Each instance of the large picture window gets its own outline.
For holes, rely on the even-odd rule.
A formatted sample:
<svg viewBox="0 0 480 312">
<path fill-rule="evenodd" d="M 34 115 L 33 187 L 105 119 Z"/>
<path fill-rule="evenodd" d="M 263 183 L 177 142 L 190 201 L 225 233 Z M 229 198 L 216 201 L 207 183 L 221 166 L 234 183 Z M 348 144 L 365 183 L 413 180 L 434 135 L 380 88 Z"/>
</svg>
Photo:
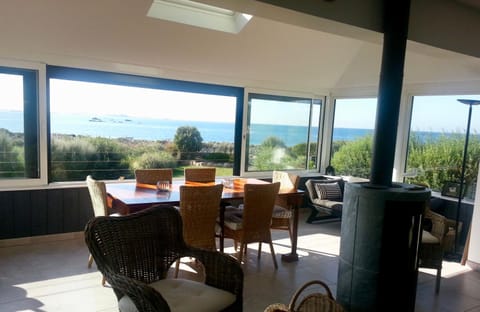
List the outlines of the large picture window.
<svg viewBox="0 0 480 312">
<path fill-rule="evenodd" d="M 40 178 L 39 122 L 38 113 L 39 109 L 38 92 L 38 71 L 31 69 L 0 67 L 0 174 L 0 178 L 5 179 L 36 179 Z"/>
<path fill-rule="evenodd" d="M 335 100 L 335 109 L 332 139 L 330 164 L 334 169 L 336 175 L 350 175 L 369 179 L 372 155 L 373 131 L 375 124 L 377 102 L 377 98 L 344 98 Z"/>
<path fill-rule="evenodd" d="M 319 141 L 320 117 L 322 100 L 305 98 L 249 93 L 248 98 L 248 104 L 245 167 L 247 172 L 259 172 L 277 170 L 313 170 L 317 168 L 319 148 Z"/>
<path fill-rule="evenodd" d="M 182 176 L 184 167 L 198 165 L 217 167 L 217 176 L 231 176 L 234 170 L 237 106 L 243 99 L 240 95 L 243 90 L 236 88 L 222 87 L 152 78 L 84 71 L 80 75 L 75 71 L 53 69 L 49 80 L 50 98 L 50 137 L 51 141 L 50 174 L 50 181 L 81 181 L 89 174 L 98 179 L 134 178 L 134 169 L 143 168 L 173 168 L 175 176 Z"/>
<path fill-rule="evenodd" d="M 444 185 L 451 182 L 460 183 L 467 128 L 469 106 L 459 102 L 458 99 L 473 99 L 480 100 L 480 95 L 450 95 L 446 96 L 413 96 L 412 111 L 405 176 L 408 183 L 423 183 L 429 185 L 434 191 L 441 191 Z M 478 171 L 478 166 L 480 159 L 480 107 L 473 106 L 472 111 L 469 141 L 467 150 L 464 194 L 466 198 L 473 198 Z"/>
</svg>

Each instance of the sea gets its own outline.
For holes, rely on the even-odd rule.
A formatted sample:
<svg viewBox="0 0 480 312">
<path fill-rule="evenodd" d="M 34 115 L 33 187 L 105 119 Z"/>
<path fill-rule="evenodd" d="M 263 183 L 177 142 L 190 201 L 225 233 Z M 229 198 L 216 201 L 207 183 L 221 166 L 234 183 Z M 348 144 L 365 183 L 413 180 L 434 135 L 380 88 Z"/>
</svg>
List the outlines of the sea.
<svg viewBox="0 0 480 312">
<path fill-rule="evenodd" d="M 177 128 L 183 126 L 194 126 L 199 130 L 204 142 L 234 142 L 234 123 L 228 122 L 216 122 L 190 121 L 144 118 L 125 116 L 120 115 L 98 116 L 75 114 L 52 114 L 50 129 L 52 134 L 78 135 L 113 138 L 124 138 L 142 140 L 173 140 Z M 251 124 L 250 129 L 250 144 L 257 145 L 262 143 L 265 139 L 273 134 L 282 140 L 289 147 L 305 141 L 308 129 L 304 126 L 257 124 Z M 18 133 L 23 131 L 23 113 L 16 111 L 0 111 L 0 127 Z M 369 134 L 373 134 L 373 129 L 335 128 L 333 139 L 335 141 L 339 140 L 350 141 Z M 424 132 L 425 136 L 440 136 L 441 133 Z M 312 134 L 316 134 L 319 128 L 313 128 Z"/>
</svg>

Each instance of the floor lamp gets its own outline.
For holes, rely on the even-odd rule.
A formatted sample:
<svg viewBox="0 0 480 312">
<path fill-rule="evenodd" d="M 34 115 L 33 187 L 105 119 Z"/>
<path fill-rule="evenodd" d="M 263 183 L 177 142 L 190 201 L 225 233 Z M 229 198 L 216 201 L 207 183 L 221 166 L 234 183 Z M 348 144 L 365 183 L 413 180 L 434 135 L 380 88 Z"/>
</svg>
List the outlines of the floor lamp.
<svg viewBox="0 0 480 312">
<path fill-rule="evenodd" d="M 460 180 L 459 192 L 456 215 L 455 224 L 455 240 L 454 251 L 456 255 L 458 252 L 458 245 L 459 235 L 458 230 L 459 220 L 463 194 L 464 182 L 466 166 L 467 155 L 469 139 L 471 121 L 472 109 L 473 105 L 480 105 L 480 100 L 462 99 L 458 99 L 458 101 L 464 104 L 469 105 L 469 110 L 465 141 L 463 158 L 461 175 Z"/>
</svg>

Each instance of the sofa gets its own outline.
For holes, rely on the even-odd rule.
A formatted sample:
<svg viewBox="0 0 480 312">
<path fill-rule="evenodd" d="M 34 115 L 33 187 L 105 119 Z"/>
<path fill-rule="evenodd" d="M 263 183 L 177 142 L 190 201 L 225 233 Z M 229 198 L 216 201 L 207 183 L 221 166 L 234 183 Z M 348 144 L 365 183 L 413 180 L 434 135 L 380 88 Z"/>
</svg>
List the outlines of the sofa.
<svg viewBox="0 0 480 312">
<path fill-rule="evenodd" d="M 354 182 L 367 182 L 369 179 L 347 176 L 329 176 L 325 175 L 312 179 L 308 179 L 305 183 L 305 190 L 307 205 L 311 210 L 310 215 L 305 222 L 310 223 L 330 221 L 336 221 L 341 218 L 343 206 L 343 198 L 345 183 Z"/>
</svg>

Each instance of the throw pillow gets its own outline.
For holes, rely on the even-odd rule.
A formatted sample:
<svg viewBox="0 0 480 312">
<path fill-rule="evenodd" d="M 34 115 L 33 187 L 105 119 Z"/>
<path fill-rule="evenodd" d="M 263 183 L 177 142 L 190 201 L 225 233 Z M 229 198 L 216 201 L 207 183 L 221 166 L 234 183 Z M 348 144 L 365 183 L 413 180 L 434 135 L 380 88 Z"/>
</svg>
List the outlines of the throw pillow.
<svg viewBox="0 0 480 312">
<path fill-rule="evenodd" d="M 315 184 L 315 188 L 317 193 L 317 197 L 320 199 L 325 200 L 342 201 L 342 196 L 340 187 L 337 181 L 333 183 L 317 183 Z"/>
</svg>

